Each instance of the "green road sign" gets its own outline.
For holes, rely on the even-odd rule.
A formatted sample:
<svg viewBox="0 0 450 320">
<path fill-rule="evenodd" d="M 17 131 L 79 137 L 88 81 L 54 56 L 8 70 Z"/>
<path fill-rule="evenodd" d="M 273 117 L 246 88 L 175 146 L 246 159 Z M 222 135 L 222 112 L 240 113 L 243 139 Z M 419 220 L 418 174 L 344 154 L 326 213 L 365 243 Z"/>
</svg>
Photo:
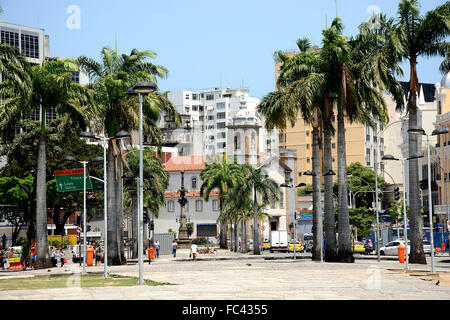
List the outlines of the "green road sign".
<svg viewBox="0 0 450 320">
<path fill-rule="evenodd" d="M 75 169 L 71 170 L 55 170 L 54 174 L 56 179 L 57 188 L 58 192 L 80 191 L 84 190 L 84 180 L 83 169 Z M 93 187 L 91 180 L 88 173 L 86 168 L 86 189 L 92 189 Z"/>
</svg>

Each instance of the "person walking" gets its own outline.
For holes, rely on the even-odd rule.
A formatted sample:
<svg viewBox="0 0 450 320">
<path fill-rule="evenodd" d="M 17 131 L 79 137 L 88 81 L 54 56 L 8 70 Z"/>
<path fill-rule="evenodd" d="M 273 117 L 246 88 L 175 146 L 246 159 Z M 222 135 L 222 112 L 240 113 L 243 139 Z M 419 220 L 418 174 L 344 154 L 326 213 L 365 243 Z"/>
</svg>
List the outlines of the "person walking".
<svg viewBox="0 0 450 320">
<path fill-rule="evenodd" d="M 197 256 L 197 246 L 194 242 L 191 246 L 191 250 L 190 255 L 192 255 L 193 260 L 195 261 Z"/>
<path fill-rule="evenodd" d="M 52 246 L 50 254 L 51 264 L 52 262 L 53 267 L 57 267 L 56 249 L 54 246 Z"/>
<path fill-rule="evenodd" d="M 176 256 L 177 244 L 175 240 L 173 240 L 172 246 L 173 254 L 174 259 Z"/>
<path fill-rule="evenodd" d="M 100 265 L 101 265 L 102 254 L 102 250 L 100 245 L 98 243 L 97 245 L 94 252 L 95 254 L 95 266 Z"/>
<path fill-rule="evenodd" d="M 158 240 L 156 240 L 155 244 L 156 254 L 156 258 L 160 258 L 159 257 L 160 244 Z"/>
<path fill-rule="evenodd" d="M 59 255 L 60 257 L 61 267 L 63 267 L 65 262 L 65 257 L 63 248 L 61 248 L 60 251 Z"/>
</svg>

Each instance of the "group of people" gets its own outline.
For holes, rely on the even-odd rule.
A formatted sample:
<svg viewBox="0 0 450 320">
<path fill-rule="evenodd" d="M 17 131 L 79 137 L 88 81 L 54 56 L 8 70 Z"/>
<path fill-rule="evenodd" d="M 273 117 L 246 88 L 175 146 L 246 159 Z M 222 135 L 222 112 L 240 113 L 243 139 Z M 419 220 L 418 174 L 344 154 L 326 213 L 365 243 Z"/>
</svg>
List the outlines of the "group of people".
<svg viewBox="0 0 450 320">
<path fill-rule="evenodd" d="M 62 268 L 67 261 L 65 257 L 64 249 L 62 248 L 60 249 L 58 255 L 56 251 L 57 250 L 55 246 L 52 246 L 50 250 L 50 259 L 52 263 L 53 267 L 57 267 L 57 256 L 59 256 L 61 265 Z"/>
</svg>

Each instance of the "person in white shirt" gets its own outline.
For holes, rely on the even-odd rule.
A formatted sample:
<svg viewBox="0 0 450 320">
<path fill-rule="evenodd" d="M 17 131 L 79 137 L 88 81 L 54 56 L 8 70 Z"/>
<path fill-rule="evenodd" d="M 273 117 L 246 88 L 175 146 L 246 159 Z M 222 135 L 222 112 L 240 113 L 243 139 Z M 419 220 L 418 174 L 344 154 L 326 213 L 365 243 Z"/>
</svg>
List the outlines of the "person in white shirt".
<svg viewBox="0 0 450 320">
<path fill-rule="evenodd" d="M 191 252 L 193 260 L 196 260 L 197 254 L 197 246 L 196 244 L 192 244 L 191 247 Z"/>
</svg>

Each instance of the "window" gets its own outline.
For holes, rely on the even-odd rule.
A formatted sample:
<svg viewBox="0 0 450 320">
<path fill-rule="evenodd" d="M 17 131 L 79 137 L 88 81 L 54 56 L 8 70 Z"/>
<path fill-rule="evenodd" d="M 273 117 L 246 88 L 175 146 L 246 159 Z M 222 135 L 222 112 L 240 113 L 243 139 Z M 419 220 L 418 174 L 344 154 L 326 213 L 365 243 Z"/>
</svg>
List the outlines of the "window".
<svg viewBox="0 0 450 320">
<path fill-rule="evenodd" d="M 193 93 L 192 96 L 192 100 L 198 100 L 198 94 Z"/>
<path fill-rule="evenodd" d="M 279 142 L 284 142 L 285 140 L 284 139 L 284 135 L 285 134 L 281 133 L 279 135 Z"/>
<path fill-rule="evenodd" d="M 192 107 L 192 111 L 198 111 L 198 106 L 197 105 L 193 105 Z"/>
<path fill-rule="evenodd" d="M 332 149 L 335 149 L 336 146 L 335 143 L 332 143 Z"/>
<path fill-rule="evenodd" d="M 185 97 L 185 99 L 189 100 L 190 98 L 190 94 L 186 94 Z"/>
<path fill-rule="evenodd" d="M 217 114 L 217 119 L 225 119 L 226 117 L 226 113 L 224 112 L 220 112 L 218 113 Z"/>
<path fill-rule="evenodd" d="M 226 148 L 226 143 L 224 142 L 219 142 L 218 144 L 217 142 L 217 147 L 220 148 Z"/>
<path fill-rule="evenodd" d="M 307 157 L 307 163 L 310 163 L 310 159 L 311 158 Z"/>
<path fill-rule="evenodd" d="M 307 143 L 306 147 L 309 151 L 310 148 L 310 145 L 308 144 Z"/>
<path fill-rule="evenodd" d="M 199 121 L 204 121 L 204 116 L 199 116 Z"/>
<path fill-rule="evenodd" d="M 192 189 L 195 189 L 193 190 L 197 189 L 197 179 L 196 177 L 192 177 L 191 181 L 191 185 Z"/>
<path fill-rule="evenodd" d="M 2 30 L 1 33 L 1 43 L 5 43 L 10 45 L 12 46 L 19 47 L 19 34 L 15 32 L 8 31 Z"/>
<path fill-rule="evenodd" d="M 219 102 L 221 103 L 217 103 L 216 106 L 217 109 L 225 109 L 225 105 L 226 106 L 224 102 Z"/>
<path fill-rule="evenodd" d="M 174 206 L 174 202 L 173 200 L 169 200 L 167 204 L 168 210 L 168 212 L 174 212 L 175 210 Z"/>
<path fill-rule="evenodd" d="M 217 200 L 213 200 L 212 205 L 212 210 L 216 212 L 219 211 L 219 201 Z"/>
<path fill-rule="evenodd" d="M 218 122 L 217 125 L 217 129 L 221 129 L 225 128 L 225 122 Z"/>
<path fill-rule="evenodd" d="M 284 209 L 284 193 L 282 190 L 280 198 L 279 207 L 280 209 Z"/>
<path fill-rule="evenodd" d="M 71 80 L 76 83 L 79 83 L 79 73 L 78 71 L 76 72 L 72 72 L 71 76 Z"/>
<path fill-rule="evenodd" d="M 208 120 L 212 121 L 211 120 L 213 121 L 214 120 L 214 116 L 213 115 L 209 115 L 208 118 Z"/>
<path fill-rule="evenodd" d="M 240 135 L 239 133 L 235 135 L 234 140 L 234 148 L 235 150 L 239 150 L 240 148 Z"/>
<path fill-rule="evenodd" d="M 309 136 L 310 132 L 308 131 L 306 131 L 306 136 Z"/>
<path fill-rule="evenodd" d="M 203 210 L 203 201 L 201 200 L 196 200 L 195 205 L 196 208 L 196 212 L 202 212 Z"/>
<path fill-rule="evenodd" d="M 188 113 L 189 113 L 190 109 L 189 107 L 185 107 L 185 112 Z"/>
<path fill-rule="evenodd" d="M 206 98 L 207 101 L 214 100 L 214 95 L 212 94 L 208 94 L 207 93 Z"/>
<path fill-rule="evenodd" d="M 34 58 L 39 58 L 39 37 L 22 33 L 21 36 L 21 50 L 23 54 L 27 57 Z"/>
<path fill-rule="evenodd" d="M 226 132 L 218 132 L 217 134 L 217 138 L 220 139 L 226 138 Z"/>
</svg>

